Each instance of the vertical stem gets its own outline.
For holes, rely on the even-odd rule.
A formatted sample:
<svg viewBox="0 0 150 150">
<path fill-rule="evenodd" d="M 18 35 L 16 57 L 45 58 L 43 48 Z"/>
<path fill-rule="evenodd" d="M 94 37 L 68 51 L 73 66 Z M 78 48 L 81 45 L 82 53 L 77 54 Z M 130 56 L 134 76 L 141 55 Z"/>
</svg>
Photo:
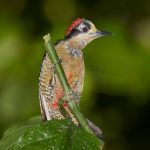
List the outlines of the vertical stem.
<svg viewBox="0 0 150 150">
<path fill-rule="evenodd" d="M 62 85 L 63 89 L 64 89 L 65 95 L 66 97 L 64 98 L 68 98 L 68 94 L 71 94 L 73 97 L 70 99 L 69 100 L 67 99 L 69 109 L 70 109 L 73 114 L 79 122 L 84 129 L 88 132 L 92 133 L 93 135 L 93 133 L 89 127 L 86 120 L 85 119 L 81 113 L 79 109 L 79 108 L 75 102 L 75 96 L 73 92 L 70 87 L 66 77 L 63 69 L 61 63 L 59 63 L 59 58 L 56 52 L 55 48 L 52 43 L 51 39 L 50 34 L 48 34 L 42 38 L 45 40 L 45 47 L 50 58 L 50 59 L 55 66 L 55 69 L 59 80 Z"/>
<path fill-rule="evenodd" d="M 43 38 L 45 41 L 45 47 L 47 51 L 48 55 L 50 58 L 50 59 L 55 66 L 55 69 L 57 73 L 60 83 L 61 81 L 62 86 L 64 89 L 65 93 L 69 93 L 71 90 L 71 89 L 68 83 L 67 79 L 65 75 L 65 73 L 60 63 L 58 62 L 60 61 L 55 49 L 54 45 L 53 44 L 51 39 L 50 34 L 48 34 L 43 37 Z"/>
</svg>

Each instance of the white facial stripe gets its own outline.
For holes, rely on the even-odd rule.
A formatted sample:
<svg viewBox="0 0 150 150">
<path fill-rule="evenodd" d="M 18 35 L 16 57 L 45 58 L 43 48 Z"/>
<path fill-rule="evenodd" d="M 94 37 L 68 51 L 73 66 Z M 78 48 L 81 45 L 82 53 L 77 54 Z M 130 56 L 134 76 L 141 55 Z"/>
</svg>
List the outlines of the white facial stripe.
<svg viewBox="0 0 150 150">
<path fill-rule="evenodd" d="M 81 32 L 83 28 L 86 27 L 83 23 L 81 23 L 78 28 Z"/>
</svg>

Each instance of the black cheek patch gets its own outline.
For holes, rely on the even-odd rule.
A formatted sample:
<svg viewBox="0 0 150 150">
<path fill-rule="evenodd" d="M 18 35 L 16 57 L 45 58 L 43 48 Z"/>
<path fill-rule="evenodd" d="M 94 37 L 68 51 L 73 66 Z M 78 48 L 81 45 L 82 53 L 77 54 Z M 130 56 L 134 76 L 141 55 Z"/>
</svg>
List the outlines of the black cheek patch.
<svg viewBox="0 0 150 150">
<path fill-rule="evenodd" d="M 86 26 L 89 30 L 91 27 L 91 25 L 89 23 L 85 22 L 84 21 L 85 28 Z"/>
<path fill-rule="evenodd" d="M 72 37 L 77 35 L 82 32 L 77 29 L 73 29 L 66 37 L 65 35 L 65 40 L 68 39 L 72 38 Z"/>
</svg>

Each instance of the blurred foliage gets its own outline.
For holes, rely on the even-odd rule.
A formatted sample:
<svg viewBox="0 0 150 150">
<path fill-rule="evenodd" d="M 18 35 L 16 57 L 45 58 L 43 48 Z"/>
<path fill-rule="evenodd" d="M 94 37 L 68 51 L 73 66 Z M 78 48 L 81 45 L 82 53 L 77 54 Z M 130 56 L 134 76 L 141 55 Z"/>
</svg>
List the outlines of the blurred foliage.
<svg viewBox="0 0 150 150">
<path fill-rule="evenodd" d="M 45 33 L 50 32 L 54 41 L 64 37 L 64 33 L 68 25 L 77 17 L 83 17 L 92 21 L 98 29 L 110 31 L 114 34 L 112 37 L 105 37 L 96 40 L 87 46 L 84 50 L 86 73 L 84 90 L 81 102 L 81 108 L 83 113 L 91 120 L 102 128 L 106 145 L 106 150 L 126 150 L 141 149 L 148 150 L 150 137 L 150 122 L 148 116 L 150 112 L 150 41 L 150 0 L 145 0 L 141 1 L 117 0 L 92 0 L 63 0 L 59 1 L 45 0 L 41 1 L 17 0 L 1 0 L 0 3 L 0 117 L 0 135 L 2 135 L 5 129 L 16 122 L 25 120 L 37 114 L 40 114 L 38 96 L 38 77 L 44 49 L 42 37 Z"/>
</svg>

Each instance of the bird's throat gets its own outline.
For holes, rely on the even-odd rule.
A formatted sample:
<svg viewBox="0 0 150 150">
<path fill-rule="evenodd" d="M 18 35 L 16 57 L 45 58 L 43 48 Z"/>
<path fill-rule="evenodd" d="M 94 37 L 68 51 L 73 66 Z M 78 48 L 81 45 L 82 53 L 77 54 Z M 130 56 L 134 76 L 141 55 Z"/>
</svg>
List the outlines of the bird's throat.
<svg viewBox="0 0 150 150">
<path fill-rule="evenodd" d="M 74 49 L 74 48 L 70 50 L 70 55 L 73 57 L 77 57 L 78 58 L 82 57 L 82 51 L 80 50 Z"/>
</svg>

